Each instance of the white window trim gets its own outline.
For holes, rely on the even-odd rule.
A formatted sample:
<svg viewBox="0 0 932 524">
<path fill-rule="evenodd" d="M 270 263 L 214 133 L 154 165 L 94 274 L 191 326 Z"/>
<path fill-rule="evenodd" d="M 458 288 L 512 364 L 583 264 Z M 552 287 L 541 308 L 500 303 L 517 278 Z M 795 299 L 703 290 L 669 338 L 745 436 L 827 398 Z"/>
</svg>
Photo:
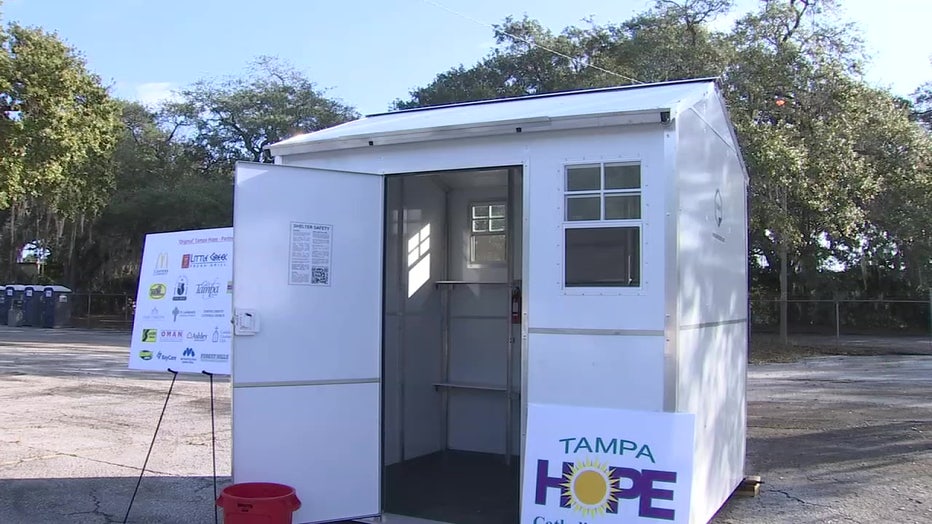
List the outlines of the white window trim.
<svg viewBox="0 0 932 524">
<path fill-rule="evenodd" d="M 505 260 L 500 262 L 477 262 L 474 258 L 474 237 L 483 236 L 503 235 L 507 246 L 508 235 L 510 234 L 510 225 L 508 219 L 508 212 L 506 200 L 488 199 L 483 200 L 469 201 L 466 209 L 467 217 L 467 223 L 469 227 L 469 240 L 467 248 L 468 254 L 467 268 L 472 269 L 495 268 L 507 267 L 508 259 L 507 247 L 506 246 Z M 505 227 L 503 231 L 491 231 L 475 232 L 472 227 L 473 217 L 473 210 L 475 207 L 494 206 L 500 206 L 505 207 L 505 216 L 501 218 L 505 221 Z"/>
<path fill-rule="evenodd" d="M 560 207 L 562 227 L 560 229 L 560 285 L 564 295 L 575 296 L 630 296 L 645 295 L 648 287 L 645 278 L 645 231 L 646 227 L 644 194 L 646 186 L 645 180 L 646 162 L 641 158 L 608 159 L 604 158 L 596 160 L 567 161 L 561 167 L 561 203 Z M 619 227 L 638 227 L 639 249 L 638 265 L 639 273 L 639 284 L 635 286 L 566 286 L 566 229 L 616 228 Z M 605 194 L 637 194 L 641 196 L 640 219 L 604 219 L 605 211 L 604 198 Z M 604 190 L 604 168 L 605 164 L 616 165 L 640 165 L 640 187 L 636 189 Z M 600 199 L 600 220 L 582 220 L 572 221 L 567 219 L 567 196 L 599 195 Z M 600 190 L 569 191 L 567 187 L 567 172 L 571 167 L 600 166 Z"/>
</svg>

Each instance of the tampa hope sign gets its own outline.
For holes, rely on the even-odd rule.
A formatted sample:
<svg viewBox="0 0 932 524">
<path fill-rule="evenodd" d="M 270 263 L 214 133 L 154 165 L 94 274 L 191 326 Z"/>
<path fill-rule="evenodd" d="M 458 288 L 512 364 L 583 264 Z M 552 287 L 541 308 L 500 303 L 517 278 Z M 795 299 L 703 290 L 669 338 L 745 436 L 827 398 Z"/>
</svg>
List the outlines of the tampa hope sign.
<svg viewBox="0 0 932 524">
<path fill-rule="evenodd" d="M 692 479 L 693 415 L 562 406 L 529 404 L 527 441 L 521 519 L 522 524 L 564 524 L 688 522 Z"/>
</svg>

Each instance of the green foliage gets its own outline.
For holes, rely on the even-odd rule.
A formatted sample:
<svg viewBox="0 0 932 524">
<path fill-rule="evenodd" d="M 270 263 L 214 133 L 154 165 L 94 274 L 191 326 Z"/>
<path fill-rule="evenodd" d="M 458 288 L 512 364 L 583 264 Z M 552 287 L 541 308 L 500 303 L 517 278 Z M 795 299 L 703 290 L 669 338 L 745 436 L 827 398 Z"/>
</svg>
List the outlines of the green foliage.
<svg viewBox="0 0 932 524">
<path fill-rule="evenodd" d="M 83 59 L 54 35 L 40 30 L 11 24 L 0 30 L 0 223 L 5 233 L 2 244 L 6 261 L 0 276 L 10 279 L 19 248 L 25 243 L 39 239 L 65 256 L 67 232 L 76 230 L 87 216 L 94 216 L 106 205 L 113 182 L 111 154 L 119 133 L 118 108 L 96 76 L 87 71 Z"/>
<path fill-rule="evenodd" d="M 111 160 L 118 175 L 112 197 L 98 219 L 93 222 L 80 244 L 81 272 L 75 279 L 100 289 L 133 292 L 144 237 L 147 233 L 231 226 L 232 222 L 233 196 L 232 175 L 234 162 L 241 160 L 264 162 L 272 161 L 264 147 L 293 135 L 339 124 L 356 116 L 354 109 L 326 97 L 303 75 L 270 59 L 261 58 L 249 76 L 218 81 L 201 81 L 181 91 L 179 101 L 170 103 L 156 112 L 134 103 L 123 104 L 123 132 Z"/>
<path fill-rule="evenodd" d="M 180 92 L 183 101 L 167 105 L 166 113 L 188 130 L 190 143 L 203 150 L 208 159 L 228 170 L 236 160 L 246 159 L 258 162 L 271 162 L 271 157 L 265 147 L 296 134 L 318 130 L 345 122 L 358 116 L 353 109 L 329 98 L 301 73 L 270 58 L 260 58 L 254 65 L 251 76 L 220 81 L 203 80 Z"/>
<path fill-rule="evenodd" d="M 82 59 L 54 36 L 37 29 L 31 29 L 12 24 L 7 31 L 0 31 L 0 152 L 0 208 L 5 208 L 24 197 L 51 196 L 51 203 L 71 216 L 83 209 L 98 210 L 107 191 L 110 174 L 97 168 L 97 164 L 109 155 L 116 137 L 117 110 L 97 77 L 86 70 Z"/>
<path fill-rule="evenodd" d="M 202 169 L 205 162 L 199 150 L 177 137 L 177 129 L 157 114 L 136 103 L 127 102 L 123 104 L 122 120 L 124 129 L 112 159 L 118 174 L 113 195 L 107 206 L 79 240 L 80 273 L 75 276 L 76 280 L 99 289 L 128 292 L 133 291 L 145 234 L 157 232 L 231 226 L 232 222 L 232 182 L 229 174 Z"/>
</svg>

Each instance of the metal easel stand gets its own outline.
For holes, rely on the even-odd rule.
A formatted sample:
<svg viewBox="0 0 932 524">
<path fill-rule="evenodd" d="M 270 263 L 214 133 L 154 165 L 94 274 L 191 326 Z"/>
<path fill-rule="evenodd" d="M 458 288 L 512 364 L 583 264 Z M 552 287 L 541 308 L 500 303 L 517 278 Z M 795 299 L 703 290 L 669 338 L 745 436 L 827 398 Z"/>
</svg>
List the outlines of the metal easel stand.
<svg viewBox="0 0 932 524">
<path fill-rule="evenodd" d="M 169 389 L 159 418 L 146 456 L 138 479 L 125 515 L 122 524 L 126 524 L 144 474 L 161 424 L 176 380 L 179 373 L 169 368 L 167 371 L 173 374 Z"/>
</svg>

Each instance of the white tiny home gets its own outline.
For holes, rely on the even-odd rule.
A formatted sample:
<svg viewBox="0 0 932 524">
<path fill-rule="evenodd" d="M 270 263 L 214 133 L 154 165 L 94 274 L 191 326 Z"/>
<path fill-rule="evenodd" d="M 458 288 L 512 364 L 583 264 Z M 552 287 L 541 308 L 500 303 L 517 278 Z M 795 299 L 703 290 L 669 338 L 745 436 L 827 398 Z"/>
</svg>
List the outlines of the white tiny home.
<svg viewBox="0 0 932 524">
<path fill-rule="evenodd" d="M 232 357 L 232 445 L 234 482 L 265 481 L 294 485 L 303 504 L 294 522 L 376 521 L 511 524 L 519 521 L 522 456 L 527 440 L 528 403 L 695 414 L 689 523 L 708 522 L 743 479 L 745 444 L 745 382 L 748 327 L 746 173 L 721 94 L 710 79 L 562 93 L 378 114 L 271 145 L 276 165 L 241 163 L 236 170 L 234 226 L 234 308 L 237 318 Z"/>
</svg>

